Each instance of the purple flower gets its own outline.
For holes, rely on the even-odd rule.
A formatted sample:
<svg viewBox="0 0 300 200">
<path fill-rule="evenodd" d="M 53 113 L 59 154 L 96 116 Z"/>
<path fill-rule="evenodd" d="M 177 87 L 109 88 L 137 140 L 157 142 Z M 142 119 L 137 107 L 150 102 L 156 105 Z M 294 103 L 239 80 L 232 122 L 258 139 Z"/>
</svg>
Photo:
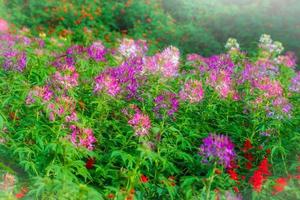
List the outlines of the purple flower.
<svg viewBox="0 0 300 200">
<path fill-rule="evenodd" d="M 103 90 L 105 90 L 109 95 L 114 96 L 115 96 L 120 93 L 125 94 L 129 98 L 135 97 L 139 86 L 139 83 L 141 67 L 142 60 L 138 58 L 131 58 L 122 63 L 120 66 L 113 68 L 108 68 L 103 72 L 95 79 L 96 83 L 94 90 L 96 92 Z"/>
<path fill-rule="evenodd" d="M 106 50 L 104 46 L 101 41 L 96 41 L 98 42 L 94 42 L 91 46 L 87 48 L 87 52 L 90 58 L 94 59 L 96 61 L 105 61 L 105 58 Z"/>
<path fill-rule="evenodd" d="M 289 86 L 289 90 L 293 92 L 300 93 L 300 72 L 298 72 L 296 76 L 292 78 L 290 88 Z"/>
<path fill-rule="evenodd" d="M 163 117 L 164 112 L 166 112 L 169 116 L 173 116 L 175 112 L 177 112 L 179 106 L 179 102 L 177 98 L 177 95 L 174 93 L 167 91 L 168 92 L 163 92 L 161 95 L 157 96 L 154 100 L 155 105 L 154 109 L 153 109 L 157 116 L 161 118 Z"/>
<path fill-rule="evenodd" d="M 234 160 L 235 156 L 234 145 L 231 141 L 228 136 L 212 134 L 211 133 L 208 137 L 203 139 L 203 143 L 200 147 L 200 151 L 199 154 L 204 157 L 205 162 L 206 161 L 211 159 L 218 162 L 218 164 L 225 165 L 223 166 L 227 168 L 231 167 L 232 161 Z"/>
</svg>

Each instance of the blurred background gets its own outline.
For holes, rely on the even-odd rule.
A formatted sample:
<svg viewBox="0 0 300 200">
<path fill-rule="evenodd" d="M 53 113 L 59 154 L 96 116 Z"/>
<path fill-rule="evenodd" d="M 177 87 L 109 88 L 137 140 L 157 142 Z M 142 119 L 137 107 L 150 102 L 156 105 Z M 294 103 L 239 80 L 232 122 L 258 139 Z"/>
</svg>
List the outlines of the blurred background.
<svg viewBox="0 0 300 200">
<path fill-rule="evenodd" d="M 1 4 L 0 11 L 0 16 L 12 23 L 18 28 L 27 27 L 35 34 L 43 32 L 49 35 L 56 34 L 62 37 L 68 37 L 79 43 L 86 43 L 94 39 L 101 39 L 108 43 L 112 42 L 119 38 L 124 36 L 147 39 L 154 46 L 160 48 L 171 44 L 177 46 L 183 53 L 198 53 L 206 56 L 224 51 L 224 44 L 229 37 L 237 38 L 243 50 L 250 52 L 255 48 L 260 35 L 264 33 L 270 34 L 274 40 L 281 41 L 286 50 L 293 51 L 300 57 L 300 0 L 176 0 L 59 0 L 0 0 Z"/>
</svg>

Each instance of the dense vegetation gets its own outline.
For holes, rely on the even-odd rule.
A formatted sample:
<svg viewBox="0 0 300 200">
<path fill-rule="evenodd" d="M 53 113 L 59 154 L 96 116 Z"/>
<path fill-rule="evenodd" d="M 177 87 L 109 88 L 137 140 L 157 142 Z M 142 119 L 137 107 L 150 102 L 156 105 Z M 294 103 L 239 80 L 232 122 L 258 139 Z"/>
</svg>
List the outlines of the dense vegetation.
<svg viewBox="0 0 300 200">
<path fill-rule="evenodd" d="M 88 40 L 91 35 L 109 42 L 125 34 L 137 39 L 143 38 L 154 43 L 158 47 L 163 48 L 169 45 L 175 45 L 184 53 L 199 53 L 206 56 L 222 52 L 224 44 L 229 37 L 237 38 L 244 49 L 251 53 L 257 45 L 257 40 L 261 34 L 266 33 L 285 44 L 286 49 L 296 52 L 299 58 L 300 43 L 299 39 L 300 29 L 299 19 L 300 7 L 300 1 L 296 0 L 281 1 L 277 0 L 209 0 L 116 0 L 95 1 L 89 0 L 66 0 L 62 1 L 48 0 L 35 1 L 13 0 L 4 0 L 3 6 L 6 11 L 2 17 L 9 19 L 20 27 L 25 26 L 38 33 L 43 31 L 48 34 L 54 32 L 63 36 L 70 35 L 74 41 L 80 42 Z"/>
<path fill-rule="evenodd" d="M 230 34 L 216 25 L 209 31 L 197 16 L 195 21 L 191 20 L 194 14 L 184 16 L 166 1 L 149 0 L 115 1 L 26 1 L 13 0 L 3 1 L 0 10 L 9 15 L 3 16 L 16 24 L 8 23 L 0 17 L 0 199 L 68 199 L 72 200 L 99 199 L 175 199 L 300 199 L 300 126 L 300 74 L 297 70 L 296 55 L 292 52 L 286 51 L 281 42 L 273 41 L 270 35 L 262 34 L 257 42 L 254 36 L 248 48 L 248 36 L 240 34 L 241 44 L 234 38 L 224 39 L 222 35 L 215 35 L 216 30 Z M 177 1 L 183 12 L 191 7 L 194 1 Z M 213 17 L 221 19 L 224 13 L 214 13 Z M 208 10 L 204 3 L 194 8 Z M 181 40 L 188 33 L 196 35 Z M 207 56 L 203 55 L 222 51 L 223 53 Z M 209 21 L 209 15 L 202 18 Z M 194 50 L 201 52 L 188 54 Z M 183 25 L 186 20 L 191 23 Z"/>
</svg>

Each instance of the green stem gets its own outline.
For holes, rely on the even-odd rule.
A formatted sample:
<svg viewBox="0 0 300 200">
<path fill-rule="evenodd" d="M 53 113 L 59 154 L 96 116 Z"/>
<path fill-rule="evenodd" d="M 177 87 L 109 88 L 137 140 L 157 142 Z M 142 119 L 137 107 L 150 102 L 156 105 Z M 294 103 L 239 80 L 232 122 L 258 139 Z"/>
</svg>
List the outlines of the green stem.
<svg viewBox="0 0 300 200">
<path fill-rule="evenodd" d="M 210 198 L 210 194 L 211 186 L 213 182 L 215 175 L 216 164 L 215 162 L 213 169 L 212 174 L 209 178 L 208 183 L 206 195 L 206 200 L 209 200 Z"/>
</svg>

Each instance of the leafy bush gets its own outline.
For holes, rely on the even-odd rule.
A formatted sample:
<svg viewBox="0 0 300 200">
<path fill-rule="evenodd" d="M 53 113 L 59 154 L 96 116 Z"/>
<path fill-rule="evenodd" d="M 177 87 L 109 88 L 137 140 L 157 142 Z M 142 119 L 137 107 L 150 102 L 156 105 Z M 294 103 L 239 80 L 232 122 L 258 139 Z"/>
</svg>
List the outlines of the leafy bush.
<svg viewBox="0 0 300 200">
<path fill-rule="evenodd" d="M 240 50 L 239 45 L 235 39 L 228 40 L 226 53 L 205 58 L 197 54 L 191 54 L 184 58 L 176 47 L 170 46 L 161 51 L 148 53 L 148 47 L 145 40 L 122 39 L 119 43 L 110 43 L 108 48 L 100 40 L 85 45 L 75 44 L 64 38 L 48 37 L 41 34 L 40 38 L 32 37 L 27 29 L 17 34 L 1 33 L 0 106 L 1 151 L 26 172 L 26 180 L 13 181 L 12 172 L 5 175 L 1 185 L 4 189 L 2 193 L 5 198 L 50 199 L 197 199 L 236 198 L 269 199 L 271 194 L 274 199 L 288 198 L 299 199 L 299 141 L 300 107 L 299 96 L 300 74 L 295 71 L 295 58 L 291 52 L 281 56 L 282 44 L 274 41 L 267 35 L 262 36 L 256 53 L 250 56 Z M 16 173 L 15 177 L 22 176 Z"/>
</svg>

